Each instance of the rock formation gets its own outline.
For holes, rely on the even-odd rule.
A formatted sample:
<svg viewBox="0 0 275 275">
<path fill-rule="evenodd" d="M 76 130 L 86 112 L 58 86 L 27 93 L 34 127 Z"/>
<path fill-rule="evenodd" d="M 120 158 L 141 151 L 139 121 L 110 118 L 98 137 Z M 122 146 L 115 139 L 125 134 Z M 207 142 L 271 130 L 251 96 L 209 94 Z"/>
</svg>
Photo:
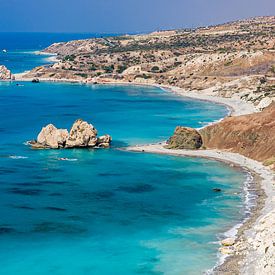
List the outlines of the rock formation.
<svg viewBox="0 0 275 275">
<path fill-rule="evenodd" d="M 178 126 L 175 130 L 174 135 L 168 140 L 166 148 L 173 149 L 199 149 L 202 145 L 202 138 L 200 134 L 197 130 L 191 128 Z"/>
<path fill-rule="evenodd" d="M 37 142 L 39 146 L 40 145 L 51 148 L 55 149 L 64 147 L 67 139 L 69 135 L 67 130 L 65 129 L 58 129 L 52 124 L 50 124 L 45 127 L 43 127 L 37 138 Z"/>
<path fill-rule="evenodd" d="M 13 80 L 14 78 L 14 76 L 10 73 L 12 72 L 5 67 L 6 66 L 0 65 L 0 80 Z"/>
<path fill-rule="evenodd" d="M 97 131 L 94 126 L 85 121 L 79 119 L 76 120 L 71 129 L 69 133 L 67 129 L 58 129 L 52 124 L 50 124 L 45 127 L 43 127 L 36 140 L 29 142 L 30 146 L 31 144 L 33 148 L 49 148 L 53 149 L 64 148 L 88 148 L 101 147 L 106 148 L 110 146 L 111 140 L 111 136 L 107 135 L 97 137 Z"/>
<path fill-rule="evenodd" d="M 66 143 L 65 147 L 67 148 L 78 147 L 92 147 L 96 146 L 97 142 L 97 130 L 90 124 L 85 121 L 84 121 L 80 119 L 76 120 L 71 129 L 70 132 L 68 139 L 67 138 Z"/>
<path fill-rule="evenodd" d="M 175 131 L 173 136 L 167 142 L 166 148 L 171 149 L 198 149 L 202 147 L 209 149 L 216 149 L 225 150 L 241 154 L 248 157 L 262 162 L 266 165 L 275 170 L 275 102 L 273 102 L 261 112 L 245 115 L 231 117 L 227 117 L 220 122 L 208 126 L 198 131 L 194 129 L 178 126 Z"/>
</svg>

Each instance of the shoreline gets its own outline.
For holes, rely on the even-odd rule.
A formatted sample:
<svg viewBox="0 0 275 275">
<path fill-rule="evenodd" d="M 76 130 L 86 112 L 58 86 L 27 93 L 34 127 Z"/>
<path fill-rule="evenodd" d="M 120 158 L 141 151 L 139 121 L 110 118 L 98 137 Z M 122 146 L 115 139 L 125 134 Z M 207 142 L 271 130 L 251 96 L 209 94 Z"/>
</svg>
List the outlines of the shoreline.
<svg viewBox="0 0 275 275">
<path fill-rule="evenodd" d="M 239 223 L 235 225 L 228 231 L 223 233 L 226 238 L 229 231 L 235 231 L 234 233 L 235 244 L 231 248 L 233 249 L 232 253 L 225 255 L 219 253 L 217 264 L 208 272 L 216 274 L 253 274 L 255 262 L 257 259 L 250 247 L 249 239 L 257 234 L 255 229 L 259 224 L 261 219 L 262 219 L 274 209 L 274 204 L 273 200 L 274 192 L 272 186 L 272 182 L 274 185 L 274 173 L 260 162 L 253 160 L 239 154 L 217 150 L 200 150 L 166 149 L 163 142 L 158 144 L 140 145 L 128 147 L 124 150 L 135 152 L 141 152 L 172 155 L 182 157 L 196 157 L 217 160 L 228 164 L 231 166 L 240 168 L 252 176 L 252 180 L 248 184 L 248 190 L 243 190 L 250 195 L 252 189 L 256 197 L 251 206 L 248 206 L 246 201 L 245 208 L 249 209 L 249 215 L 246 217 Z M 243 253 L 249 249 L 249 253 Z"/>
<path fill-rule="evenodd" d="M 163 144 L 145 145 L 128 147 L 126 150 L 138 152 L 142 152 L 162 154 L 190 157 L 199 157 L 217 160 L 239 167 L 245 170 L 253 176 L 253 180 L 250 184 L 255 186 L 255 191 L 257 195 L 256 204 L 251 210 L 249 215 L 239 224 L 233 226 L 236 231 L 236 242 L 234 245 L 234 253 L 226 256 L 219 255 L 217 263 L 210 271 L 216 274 L 254 274 L 250 272 L 256 271 L 256 261 L 259 256 L 251 247 L 252 244 L 248 242 L 248 239 L 257 235 L 256 229 L 259 225 L 262 219 L 266 219 L 266 215 L 271 214 L 275 215 L 274 210 L 274 203 L 272 199 L 274 192 L 271 185 L 274 184 L 274 173 L 268 168 L 261 163 L 243 156 L 239 154 L 215 150 L 198 150 L 194 151 L 182 150 L 173 150 L 163 148 Z M 244 101 L 239 98 L 225 98 L 202 93 L 197 91 L 186 91 L 178 87 L 146 83 L 137 83 L 129 82 L 111 81 L 96 84 L 99 85 L 128 85 L 157 87 L 181 96 L 203 101 L 209 101 L 226 106 L 229 111 L 229 115 L 240 115 L 253 113 L 258 111 L 256 107 L 252 104 Z M 53 82 L 76 83 L 88 85 L 92 85 L 93 83 L 87 83 L 82 80 L 72 79 L 61 79 L 39 78 L 41 82 Z M 16 81 L 31 81 L 31 79 L 23 79 L 24 73 Z M 250 250 L 246 254 L 244 250 Z M 263 264 L 260 262 L 261 268 Z"/>
<path fill-rule="evenodd" d="M 244 101 L 239 98 L 235 98 L 235 99 L 216 96 L 213 96 L 209 94 L 202 94 L 202 92 L 194 91 L 188 91 L 183 89 L 179 87 L 173 86 L 161 85 L 152 83 L 148 83 L 128 82 L 118 81 L 98 82 L 97 84 L 90 82 L 85 82 L 85 80 L 75 79 L 62 78 L 58 79 L 48 78 L 39 78 L 40 82 L 67 83 L 89 85 L 124 85 L 135 86 L 156 87 L 173 93 L 179 96 L 198 100 L 203 101 L 214 102 L 214 103 L 226 106 L 229 111 L 228 116 L 233 116 L 249 114 L 253 113 L 258 112 L 258 109 L 251 103 Z M 27 81 L 27 82 L 32 80 L 32 78 L 24 78 L 24 76 L 30 71 L 26 71 L 26 72 L 14 74 L 15 78 L 14 82 L 15 81 Z"/>
</svg>

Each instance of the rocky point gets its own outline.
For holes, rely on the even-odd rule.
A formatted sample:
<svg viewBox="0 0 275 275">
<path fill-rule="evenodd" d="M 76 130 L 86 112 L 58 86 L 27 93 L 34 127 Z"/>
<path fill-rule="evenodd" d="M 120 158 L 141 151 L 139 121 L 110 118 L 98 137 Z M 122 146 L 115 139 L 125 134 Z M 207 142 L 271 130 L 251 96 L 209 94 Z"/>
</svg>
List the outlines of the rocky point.
<svg viewBox="0 0 275 275">
<path fill-rule="evenodd" d="M 71 129 L 69 133 L 67 129 L 60 129 L 56 128 L 53 124 L 49 124 L 42 128 L 36 140 L 30 141 L 29 143 L 33 148 L 48 149 L 73 148 L 90 148 L 101 147 L 106 148 L 110 146 L 111 140 L 111 135 L 104 135 L 97 138 L 97 131 L 92 124 L 82 120 L 83 119 L 79 119 L 74 122 Z"/>
</svg>

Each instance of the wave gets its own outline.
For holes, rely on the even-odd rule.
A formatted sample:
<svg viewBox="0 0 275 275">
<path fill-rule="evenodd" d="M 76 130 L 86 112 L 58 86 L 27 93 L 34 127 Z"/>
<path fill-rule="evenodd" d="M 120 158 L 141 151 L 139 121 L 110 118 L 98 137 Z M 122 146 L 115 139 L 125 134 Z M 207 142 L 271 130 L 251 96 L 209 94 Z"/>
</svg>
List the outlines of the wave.
<svg viewBox="0 0 275 275">
<path fill-rule="evenodd" d="M 15 159 L 26 159 L 29 157 L 22 156 L 10 155 L 12 156 L 8 156 L 8 158 Z"/>
<path fill-rule="evenodd" d="M 59 158 L 56 160 L 65 161 L 76 161 L 79 159 L 73 158 Z"/>
</svg>

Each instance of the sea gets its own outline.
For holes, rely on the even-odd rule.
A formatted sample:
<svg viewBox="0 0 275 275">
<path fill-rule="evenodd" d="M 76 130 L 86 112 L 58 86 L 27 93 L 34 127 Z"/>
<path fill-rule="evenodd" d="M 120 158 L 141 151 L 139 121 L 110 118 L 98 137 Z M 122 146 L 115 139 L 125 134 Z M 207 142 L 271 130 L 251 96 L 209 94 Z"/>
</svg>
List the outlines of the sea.
<svg viewBox="0 0 275 275">
<path fill-rule="evenodd" d="M 180 97 L 162 89 L 154 87 L 106 85 L 90 85 L 63 83 L 0 82 L 0 274 L 9 275 L 19 274 L 24 275 L 104 275 L 159 274 L 175 275 L 184 274 L 205 274 L 219 262 L 219 240 L 246 216 L 245 195 L 244 189 L 247 183 L 247 172 L 224 163 L 208 159 L 130 152 L 123 150 L 126 146 L 159 142 L 169 139 L 177 125 L 199 128 L 224 117 L 228 112 L 227 107 L 213 103 Z M 14 73 L 19 73 L 50 62 L 46 56 L 35 53 L 55 42 L 103 36 L 99 34 L 0 33 L 0 64 L 6 65 Z M 95 126 L 100 134 L 110 134 L 114 140 L 110 149 L 33 150 L 25 142 L 35 139 L 43 126 L 52 123 L 59 128 L 69 128 L 77 118 L 82 118 Z M 214 192 L 212 188 L 219 188 L 222 192 Z"/>
</svg>

